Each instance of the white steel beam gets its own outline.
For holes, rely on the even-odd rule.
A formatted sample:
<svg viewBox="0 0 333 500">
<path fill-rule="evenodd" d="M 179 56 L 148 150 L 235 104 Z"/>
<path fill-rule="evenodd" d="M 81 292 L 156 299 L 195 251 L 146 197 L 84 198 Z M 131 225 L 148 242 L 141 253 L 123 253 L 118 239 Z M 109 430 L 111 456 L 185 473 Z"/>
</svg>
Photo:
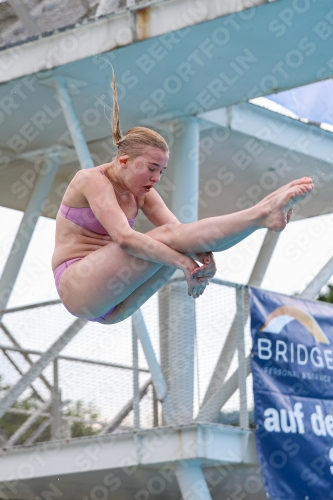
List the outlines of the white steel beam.
<svg viewBox="0 0 333 500">
<path fill-rule="evenodd" d="M 95 360 L 76 357 L 62 355 L 58 355 L 58 359 L 82 363 L 92 364 L 102 366 L 106 366 L 115 368 L 128 370 L 132 371 L 133 367 L 129 365 L 125 365 L 100 361 L 95 361 Z M 44 354 L 43 351 L 36 350 L 24 349 L 20 347 L 14 347 L 0 344 L 0 349 L 7 351 L 19 352 L 26 355 L 30 354 L 34 354 L 40 356 Z M 149 373 L 149 370 L 145 368 L 138 368 L 139 372 Z M 51 390 L 52 386 L 49 384 L 47 387 Z M 30 361 L 29 363 L 32 367 L 33 363 L 34 362 Z M 3 329 L 4 325 L 2 323 L 1 328 Z"/>
<path fill-rule="evenodd" d="M 50 424 L 52 424 L 54 417 L 50 416 L 40 425 L 38 429 L 36 429 L 30 437 L 25 441 L 24 445 L 28 446 L 34 443 L 38 438 Z M 70 402 L 70 400 L 67 400 L 62 403 L 61 404 L 59 408 L 60 410 L 64 407 L 68 405 Z"/>
<path fill-rule="evenodd" d="M 166 396 L 167 392 L 167 388 L 162 371 L 156 357 L 149 335 L 142 313 L 139 308 L 132 316 L 132 323 L 133 329 L 135 333 L 140 341 L 142 347 L 147 361 L 152 378 L 153 383 L 156 394 L 159 401 L 163 401 Z"/>
<path fill-rule="evenodd" d="M 247 103 L 243 103 L 225 108 L 218 109 L 197 115 L 201 118 L 218 126 L 229 127 L 233 130 L 250 136 L 258 140 L 284 148 L 288 151 L 289 156 L 292 156 L 292 152 L 299 153 L 322 161 L 331 163 L 333 159 L 333 135 L 329 132 L 317 127 L 286 116 L 254 104 Z M 245 156 L 248 152 L 240 151 L 239 154 Z M 281 172 L 283 173 L 281 165 Z"/>
<path fill-rule="evenodd" d="M 135 17 L 135 25 L 133 31 L 133 21 L 128 14 L 128 8 L 114 15 L 88 22 L 71 29 L 58 33 L 2 51 L 0 69 L 0 83 L 45 70 L 49 70 L 58 66 L 113 50 L 118 47 L 132 44 L 136 39 L 141 40 L 155 37 L 226 15 L 264 4 L 268 0 L 226 0 L 222 2 L 211 2 L 211 0 L 200 0 L 200 5 L 193 5 L 193 0 L 162 1 L 149 6 L 149 14 L 139 11 Z M 68 37 L 76 43 L 76 50 L 68 50 Z M 134 8 L 142 7 L 142 3 Z"/>
<path fill-rule="evenodd" d="M 58 154 L 50 155 L 51 163 L 47 165 L 45 171 L 41 170 L 32 193 L 8 257 L 0 281 L 0 310 L 5 309 L 11 295 L 25 255 L 39 217 L 42 211 L 42 207 L 43 203 L 47 197 L 53 182 L 56 173 L 58 169 L 60 159 Z M 0 322 L 2 315 L 0 312 Z"/>
<path fill-rule="evenodd" d="M 207 403 L 206 405 L 201 408 L 200 412 L 195 420 L 198 422 L 211 421 L 217 415 L 220 410 L 224 405 L 236 391 L 239 386 L 239 373 L 238 368 L 216 392 Z M 246 377 L 251 373 L 251 368 L 250 355 L 245 359 Z"/>
<path fill-rule="evenodd" d="M 31 367 L 34 363 L 31 359 L 28 352 L 25 351 L 27 350 L 22 349 L 21 346 L 13 335 L 3 323 L 0 326 L 0 327 L 8 338 L 13 344 L 15 349 L 11 348 L 7 350 L 13 350 L 17 349 L 18 350 L 16 351 L 21 353 L 23 358 L 28 362 Z M 39 378 L 45 385 L 49 390 L 52 390 L 52 386 L 48 381 L 42 374 Z M 0 347 L 0 349 L 3 348 L 4 347 Z"/>
<path fill-rule="evenodd" d="M 56 357 L 53 361 L 53 383 L 52 400 L 51 413 L 52 417 L 51 426 L 51 440 L 61 439 L 62 435 L 62 431 L 61 404 L 61 391 L 59 387 L 59 367 L 58 358 Z"/>
<path fill-rule="evenodd" d="M 238 359 L 238 385 L 240 393 L 240 428 L 249 428 L 249 421 L 247 407 L 247 399 L 246 380 L 247 376 L 245 350 L 245 341 L 244 337 L 247 314 L 245 312 L 245 291 L 243 287 L 236 289 L 236 304 L 237 310 L 236 315 L 237 329 L 236 327 Z"/>
<path fill-rule="evenodd" d="M 177 479 L 181 492 L 183 500 L 191 498 L 191 500 L 212 500 L 207 484 L 206 480 L 201 467 L 199 463 L 187 461 L 180 461 L 175 466 L 175 470 Z"/>
<path fill-rule="evenodd" d="M 325 265 L 313 279 L 306 287 L 303 292 L 299 296 L 300 298 L 307 299 L 314 299 L 319 293 L 322 287 L 327 284 L 333 273 L 333 258 L 332 256 Z"/>
<path fill-rule="evenodd" d="M 250 276 L 248 281 L 248 285 L 260 287 L 269 264 L 276 246 L 281 233 L 268 230 L 266 234 L 258 255 Z"/>
<path fill-rule="evenodd" d="M 57 443 L 56 449 L 50 448 L 43 443 L 36 445 L 33 449 L 33 456 L 41 458 L 34 461 L 33 470 L 29 478 L 56 478 L 65 474 L 69 480 L 70 475 L 74 474 L 77 482 L 79 476 L 83 482 L 88 481 L 88 477 L 96 471 L 109 471 L 114 468 L 125 467 L 159 466 L 182 460 L 195 460 L 205 466 L 227 463 L 236 464 L 257 465 L 258 463 L 253 442 L 252 431 L 228 427 L 205 424 L 192 424 L 187 426 L 154 428 L 145 431 L 114 434 L 100 435 L 67 441 L 63 440 Z M 26 480 L 26 476 L 22 477 L 22 464 L 28 463 L 32 453 L 32 447 L 17 447 L 3 450 L 0 456 L 0 484 L 7 481 Z M 82 464 L 77 460 L 78 456 L 86 455 L 91 449 L 94 453 L 94 459 L 91 463 L 89 470 L 82 470 Z M 244 447 L 244 436 L 251 437 Z"/>
<path fill-rule="evenodd" d="M 133 324 L 134 322 L 132 317 L 132 357 L 133 371 L 132 375 L 133 387 L 133 405 L 134 425 L 134 429 L 140 429 L 140 400 L 139 391 L 140 393 L 139 384 L 139 364 L 138 355 L 139 357 L 138 350 L 138 338 Z"/>
<path fill-rule="evenodd" d="M 8 440 L 6 443 L 6 446 L 13 446 L 25 433 L 38 419 L 47 409 L 50 405 L 50 401 L 48 401 L 45 403 L 32 414 L 27 419 L 17 430 Z"/>
<path fill-rule="evenodd" d="M 167 424 L 175 423 L 176 420 L 164 376 L 155 354 L 149 335 L 141 310 L 139 309 L 132 315 L 132 325 L 135 333 L 140 342 L 146 358 L 152 378 L 153 385 L 158 399 L 162 405 L 164 417 Z"/>
<path fill-rule="evenodd" d="M 199 153 L 200 131 L 199 120 L 190 117 L 177 120 L 175 124 L 174 141 L 171 160 L 174 166 L 173 182 L 175 189 L 172 194 L 172 210 L 181 223 L 190 223 L 198 220 L 198 197 L 199 175 Z M 178 133 L 177 127 L 183 132 Z"/>
<path fill-rule="evenodd" d="M 207 404 L 212 402 L 214 394 L 218 391 L 223 384 L 227 375 L 231 363 L 237 346 L 236 327 L 237 329 L 236 317 L 235 317 L 229 331 L 213 373 L 200 409 L 197 418 L 202 421 L 207 413 Z M 213 413 L 216 412 L 214 408 Z"/>
<path fill-rule="evenodd" d="M 21 369 L 4 348 L 2 351 L 4 355 L 16 370 L 20 375 L 21 376 L 23 376 L 23 372 Z M 33 385 L 29 385 L 32 390 L 32 392 L 35 396 L 38 399 L 42 402 L 44 402 L 44 400 L 42 396 L 40 395 L 34 387 Z"/>
<path fill-rule="evenodd" d="M 42 372 L 57 356 L 61 351 L 75 336 L 83 327 L 86 324 L 87 320 L 78 317 L 65 331 L 27 372 L 6 394 L 0 401 L 0 418 L 5 414 L 8 409 L 12 406 L 17 399 L 32 382 L 37 377 L 39 377 Z"/>
<path fill-rule="evenodd" d="M 213 395 L 223 384 L 228 371 L 236 349 L 236 341 L 237 317 L 235 316 L 214 371 L 204 397 L 202 405 L 203 410 L 200 410 L 197 418 L 202 420 L 203 414 L 208 415 L 206 405 L 209 401 L 213 402 Z M 263 242 L 254 266 L 250 276 L 248 284 L 251 285 L 260 286 L 270 261 L 279 238 L 280 233 L 269 231 L 268 230 Z M 213 405 L 212 414 L 212 419 L 215 415 L 215 405 Z"/>
<path fill-rule="evenodd" d="M 223 384 L 229 366 L 236 348 L 236 322 L 235 319 L 230 330 L 210 383 L 208 388 L 201 408 L 195 421 L 209 421 L 215 417 L 218 412 L 231 396 L 238 389 L 238 370 Z M 299 297 L 303 299 L 314 299 L 333 274 L 333 256 L 313 280 L 312 280 Z M 273 236 L 272 240 L 267 240 L 268 249 L 263 250 L 263 262 L 268 266 L 269 261 L 268 257 L 272 255 L 279 236 L 273 238 L 280 233 L 271 233 Z M 264 273 L 262 272 L 256 274 L 252 272 L 252 276 L 257 276 L 258 282 L 253 284 L 260 286 Z M 247 362 L 247 375 L 251 373 L 250 359 L 248 357 Z M 266 238 L 265 239 L 262 248 L 264 247 Z"/>
<path fill-rule="evenodd" d="M 83 134 L 83 132 L 72 101 L 68 92 L 66 79 L 60 76 L 58 76 L 44 83 L 55 86 L 57 94 L 64 116 L 73 143 L 82 169 L 93 168 L 94 164 L 90 154 L 90 152 Z"/>
<path fill-rule="evenodd" d="M 112 420 L 112 421 L 105 425 L 99 435 L 102 436 L 113 432 L 134 408 L 134 397 L 122 408 Z M 139 391 L 139 401 L 144 397 L 147 392 L 149 387 L 152 383 L 152 379 L 150 377 L 143 385 Z"/>
<path fill-rule="evenodd" d="M 44 307 L 46 306 L 60 304 L 61 300 L 60 299 L 56 299 L 56 300 L 45 301 L 37 303 L 30 304 L 28 305 L 11 308 L 4 309 L 0 309 L 0 314 L 4 315 L 4 314 L 17 312 L 20 311 L 31 309 L 39 307 Z"/>
<path fill-rule="evenodd" d="M 187 283 L 176 278 L 183 274 L 177 271 L 166 287 L 162 289 L 159 295 L 160 327 L 160 341 L 161 363 L 163 371 L 166 375 L 168 390 L 178 423 L 187 423 L 193 421 L 194 391 L 194 363 L 196 324 L 196 317 L 195 300 L 187 295 Z M 198 220 L 199 151 L 200 133 L 198 120 L 193 118 L 184 118 L 175 122 L 175 140 L 171 160 L 174 166 L 174 173 L 173 182 L 175 189 L 172 195 L 172 211 L 182 223 L 189 223 Z M 182 134 L 177 134 L 177 125 L 182 129 Z"/>
</svg>

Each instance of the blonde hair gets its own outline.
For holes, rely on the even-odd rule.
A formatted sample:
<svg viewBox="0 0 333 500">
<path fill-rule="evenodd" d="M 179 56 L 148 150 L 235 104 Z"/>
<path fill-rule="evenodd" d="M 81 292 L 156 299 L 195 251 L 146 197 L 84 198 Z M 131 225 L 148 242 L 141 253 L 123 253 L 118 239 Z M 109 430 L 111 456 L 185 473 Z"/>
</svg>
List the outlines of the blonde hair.
<svg viewBox="0 0 333 500">
<path fill-rule="evenodd" d="M 112 128 L 113 142 L 118 147 L 117 158 L 123 155 L 127 155 L 132 158 L 136 157 L 141 155 L 145 146 L 150 146 L 158 148 L 168 153 L 169 153 L 169 148 L 164 138 L 159 134 L 153 130 L 145 127 L 136 127 L 129 129 L 127 133 L 123 136 L 121 131 L 120 124 L 119 109 L 115 76 L 112 67 L 113 106 L 112 121 Z"/>
</svg>

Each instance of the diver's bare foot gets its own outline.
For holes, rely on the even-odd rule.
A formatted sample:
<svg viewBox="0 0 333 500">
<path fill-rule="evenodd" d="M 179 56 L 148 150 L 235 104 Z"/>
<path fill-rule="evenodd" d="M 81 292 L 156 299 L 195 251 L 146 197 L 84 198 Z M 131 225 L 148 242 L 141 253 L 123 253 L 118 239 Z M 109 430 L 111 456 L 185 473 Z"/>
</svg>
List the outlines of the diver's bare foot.
<svg viewBox="0 0 333 500">
<path fill-rule="evenodd" d="M 257 208 L 263 211 L 261 217 L 261 227 L 265 227 L 273 231 L 282 231 L 291 218 L 293 208 L 296 203 L 307 195 L 314 187 L 312 179 L 305 176 L 304 178 L 296 180 L 282 187 L 269 195 L 256 205 Z"/>
</svg>

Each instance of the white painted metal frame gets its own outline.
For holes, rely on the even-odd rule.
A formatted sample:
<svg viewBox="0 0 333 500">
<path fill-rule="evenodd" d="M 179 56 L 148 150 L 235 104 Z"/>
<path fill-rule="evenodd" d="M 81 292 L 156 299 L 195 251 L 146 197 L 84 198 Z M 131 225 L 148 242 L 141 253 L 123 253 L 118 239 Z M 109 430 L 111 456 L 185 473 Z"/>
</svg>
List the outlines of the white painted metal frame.
<svg viewBox="0 0 333 500">
<path fill-rule="evenodd" d="M 134 428 L 139 430 L 140 426 L 140 400 L 139 391 L 140 393 L 139 384 L 139 370 L 138 347 L 138 337 L 132 322 L 132 353 L 133 375 L 133 402 L 134 424 Z"/>
<path fill-rule="evenodd" d="M 255 263 L 248 281 L 248 285 L 261 286 L 263 279 L 268 267 L 277 244 L 281 233 L 268 230 L 266 234 Z"/>
<path fill-rule="evenodd" d="M 166 287 L 159 292 L 160 323 L 160 343 L 161 363 L 163 371 L 166 375 L 166 380 L 175 416 L 177 422 L 188 423 L 193 421 L 194 395 L 194 362 L 196 326 L 196 314 L 195 301 L 186 295 L 187 285 L 182 278 L 182 273 L 177 271 L 169 281 Z M 198 217 L 199 156 L 200 130 L 198 119 L 185 117 L 174 122 L 174 143 L 170 161 L 174 167 L 173 185 L 176 187 L 172 194 L 172 211 L 183 224 L 196 221 Z M 183 362 L 187 367 L 186 372 L 178 373 L 181 362 L 181 356 L 186 356 Z M 177 136 L 177 126 L 181 127 L 182 133 L 180 137 Z M 167 424 L 167 417 L 163 411 L 163 418 Z M 177 327 L 175 327 L 175 318 L 177 318 Z M 184 298 L 179 302 L 180 295 Z M 183 312 L 186 308 L 186 318 Z"/>
<path fill-rule="evenodd" d="M 50 153 L 49 159 L 53 162 L 45 167 L 45 171 L 41 168 L 37 180 L 15 238 L 7 259 L 6 264 L 0 279 L 0 310 L 5 309 L 10 297 L 22 264 L 25 255 L 42 209 L 43 203 L 47 197 L 50 190 L 59 165 L 60 159 L 59 155 Z M 0 313 L 0 322 L 2 316 Z"/>
<path fill-rule="evenodd" d="M 206 466 L 226 463 L 252 465 L 258 464 L 254 448 L 252 431 L 238 428 L 225 427 L 208 424 L 193 424 L 184 426 L 155 428 L 144 431 L 101 435 L 67 441 L 60 441 L 56 446 L 56 453 L 51 453 L 44 443 L 35 446 L 33 450 L 34 456 L 39 456 L 41 460 L 34 460 L 34 476 L 40 478 L 82 473 L 85 478 L 89 471 L 82 472 L 77 463 L 76 457 L 90 449 L 97 450 L 92 465 L 91 471 L 118 469 L 120 467 L 147 467 L 178 462 L 184 460 L 195 461 L 202 466 Z M 30 447 L 16 447 L 2 451 L 0 458 L 0 483 L 7 481 L 10 476 L 12 480 L 19 479 L 20 469 L 19 465 L 28 461 L 32 451 Z M 244 447 L 244 436 L 249 438 Z"/>
<path fill-rule="evenodd" d="M 0 350 L 1 349 L 5 351 L 14 351 L 19 352 L 23 355 L 22 356 L 29 364 L 31 367 L 34 363 L 28 355 L 33 353 L 31 352 L 21 348 L 21 346 L 14 336 L 9 330 L 3 323 L 2 324 L 1 322 L 0 327 L 5 334 L 12 343 L 14 347 L 6 346 L 0 346 Z M 40 375 L 40 379 L 49 390 L 52 390 L 52 386 L 48 381 L 43 375 Z M 44 353 L 40 352 L 36 354 L 38 354 L 42 355 Z"/>
<path fill-rule="evenodd" d="M 157 360 L 142 313 L 140 309 L 132 315 L 132 328 L 140 342 L 146 358 L 152 378 L 152 382 L 156 393 L 157 399 L 161 402 L 165 419 L 168 424 L 175 423 L 175 417 L 173 407 L 169 396 L 167 387 L 162 370 Z"/>
<path fill-rule="evenodd" d="M 133 367 L 129 365 L 125 365 L 114 363 L 99 361 L 94 361 L 94 360 L 77 357 L 62 355 L 58 355 L 57 358 L 63 360 L 71 361 L 75 362 L 91 364 L 102 366 L 106 366 L 116 368 L 133 371 Z M 41 351 L 28 349 L 24 349 L 20 347 L 16 347 L 4 345 L 0 344 L 0 348 L 1 350 L 17 352 L 21 353 L 25 355 L 33 354 L 42 356 L 44 353 Z M 149 370 L 145 368 L 138 368 L 139 372 L 149 373 Z M 45 378 L 45 384 L 51 391 L 52 387 Z M 30 361 L 31 366 L 34 364 Z M 1 325 L 2 329 L 5 325 Z"/>
<path fill-rule="evenodd" d="M 126 417 L 134 408 L 134 398 L 132 398 L 117 414 L 112 420 L 112 421 L 105 425 L 99 435 L 101 436 L 112 433 L 120 424 Z M 140 388 L 138 397 L 139 401 L 145 396 L 147 392 L 149 387 L 152 383 L 152 379 L 150 377 L 149 380 Z"/>
<path fill-rule="evenodd" d="M 28 438 L 24 444 L 24 445 L 29 446 L 33 444 L 44 431 L 48 428 L 50 424 L 52 425 L 54 419 L 54 415 L 51 414 L 39 427 L 38 429 L 34 431 L 32 435 Z M 59 412 L 66 406 L 70 403 L 70 400 L 66 400 L 59 405 Z"/>
<path fill-rule="evenodd" d="M 57 94 L 71 138 L 73 143 L 82 169 L 93 168 L 94 164 L 91 157 L 90 152 L 83 134 L 81 126 L 72 101 L 68 91 L 66 78 L 58 76 L 44 82 L 45 84 L 54 86 L 56 90 Z"/>
<path fill-rule="evenodd" d="M 45 403 L 37 410 L 32 414 L 30 416 L 21 426 L 8 440 L 6 443 L 6 446 L 13 446 L 25 433 L 38 419 L 47 409 L 50 405 L 52 401 L 48 401 Z"/>
<path fill-rule="evenodd" d="M 197 417 L 198 420 L 206 420 L 211 421 L 221 408 L 220 401 L 224 400 L 221 394 L 221 399 L 218 397 L 224 382 L 236 349 L 237 323 L 237 315 L 236 315 L 231 326 L 217 363 L 206 392 L 201 408 Z M 271 259 L 279 238 L 280 233 L 267 231 L 249 279 L 249 285 L 253 285 L 260 286 Z"/>
<path fill-rule="evenodd" d="M 42 372 L 57 356 L 62 350 L 75 336 L 81 329 L 86 324 L 87 320 L 78 318 L 65 331 L 27 372 L 8 392 L 0 402 L 0 419 L 36 377 L 38 377 Z"/>
<path fill-rule="evenodd" d="M 200 464 L 194 461 L 188 461 L 184 460 L 175 464 L 175 471 L 177 479 L 181 492 L 183 500 L 190 498 L 193 500 L 212 500 L 205 477 Z"/>
<path fill-rule="evenodd" d="M 231 129 L 257 139 L 286 149 L 288 154 L 287 158 L 292 156 L 292 152 L 298 153 L 327 163 L 332 161 L 333 156 L 332 149 L 332 133 L 311 125 L 251 103 L 242 103 L 236 105 L 211 111 L 198 115 L 199 118 L 223 127 L 230 127 Z"/>
<path fill-rule="evenodd" d="M 236 332 L 237 340 L 238 362 L 238 383 L 240 394 L 240 428 L 248 428 L 249 426 L 248 410 L 247 405 L 247 398 L 246 377 L 247 379 L 246 367 L 244 331 L 246 322 L 247 314 L 245 311 L 245 298 L 244 287 L 236 289 L 237 325 Z"/>
<path fill-rule="evenodd" d="M 62 439 L 62 424 L 61 403 L 62 405 L 61 398 L 61 391 L 59 387 L 59 367 L 58 358 L 56 357 L 53 361 L 53 380 L 52 403 L 51 410 L 52 414 L 51 429 L 51 439 L 53 440 Z"/>
<path fill-rule="evenodd" d="M 306 299 L 314 299 L 319 293 L 323 286 L 327 284 L 333 273 L 333 258 L 332 256 L 325 265 L 307 286 L 304 290 L 300 295 L 301 298 Z"/>
</svg>

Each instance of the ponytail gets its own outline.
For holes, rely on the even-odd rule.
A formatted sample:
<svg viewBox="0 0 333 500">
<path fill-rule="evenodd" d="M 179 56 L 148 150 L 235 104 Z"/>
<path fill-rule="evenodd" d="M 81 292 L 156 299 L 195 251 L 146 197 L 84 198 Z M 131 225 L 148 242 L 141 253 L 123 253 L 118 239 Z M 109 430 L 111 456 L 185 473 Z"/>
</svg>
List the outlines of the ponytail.
<svg viewBox="0 0 333 500">
<path fill-rule="evenodd" d="M 122 134 L 120 126 L 119 108 L 117 94 L 117 90 L 115 76 L 114 71 L 112 66 L 112 77 L 113 99 L 113 103 L 112 124 L 112 128 L 113 142 L 117 147 L 119 142 L 122 138 Z"/>
<path fill-rule="evenodd" d="M 113 99 L 112 130 L 113 142 L 118 148 L 117 158 L 123 155 L 128 155 L 129 157 L 134 158 L 142 154 L 145 146 L 150 146 L 155 147 L 169 153 L 169 148 L 164 138 L 159 134 L 153 130 L 145 127 L 136 127 L 129 129 L 127 133 L 123 136 L 121 130 L 120 125 L 119 108 L 117 94 L 116 81 L 114 71 L 112 66 L 112 79 Z"/>
</svg>

